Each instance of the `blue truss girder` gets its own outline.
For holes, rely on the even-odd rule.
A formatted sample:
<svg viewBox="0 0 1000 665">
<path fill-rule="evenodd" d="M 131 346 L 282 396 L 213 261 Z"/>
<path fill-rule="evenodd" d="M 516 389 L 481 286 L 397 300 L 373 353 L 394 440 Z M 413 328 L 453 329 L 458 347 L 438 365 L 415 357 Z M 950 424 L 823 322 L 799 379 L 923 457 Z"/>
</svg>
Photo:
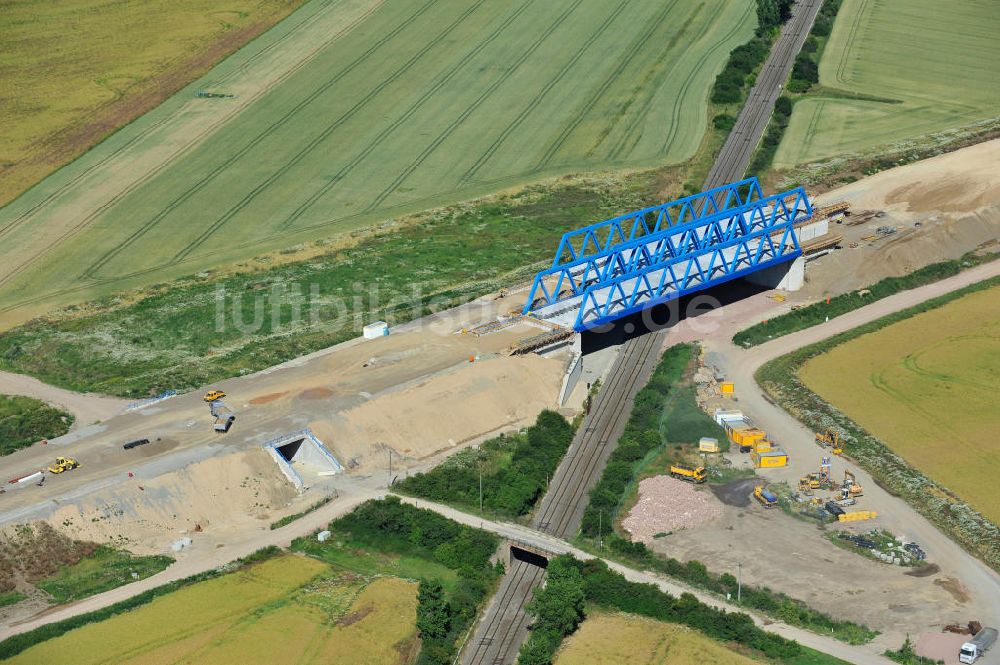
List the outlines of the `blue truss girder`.
<svg viewBox="0 0 1000 665">
<path fill-rule="evenodd" d="M 741 207 L 713 214 L 700 220 L 663 229 L 655 233 L 616 245 L 606 250 L 538 273 L 535 278 L 525 308 L 525 312 L 547 306 L 566 299 L 579 296 L 592 286 L 623 276 L 629 275 L 672 259 L 677 260 L 691 254 L 705 251 L 715 245 L 753 234 L 762 229 L 773 228 L 782 221 L 800 222 L 811 217 L 812 209 L 804 190 L 799 188 L 784 193 L 763 198 Z M 547 284 L 555 277 L 554 287 Z"/>
<path fill-rule="evenodd" d="M 626 214 L 566 233 L 561 238 L 553 263 L 553 269 L 565 263 L 577 261 L 590 255 L 605 251 L 617 244 L 623 243 L 656 233 L 669 227 L 683 225 L 731 209 L 745 206 L 764 197 L 757 178 L 752 177 L 673 201 Z"/>
<path fill-rule="evenodd" d="M 591 286 L 583 295 L 574 327 L 578 330 L 592 328 L 650 307 L 751 273 L 776 264 L 792 260 L 802 254 L 792 218 L 726 242 L 715 245 L 704 251 L 670 259 L 631 275 L 626 275 Z"/>
</svg>

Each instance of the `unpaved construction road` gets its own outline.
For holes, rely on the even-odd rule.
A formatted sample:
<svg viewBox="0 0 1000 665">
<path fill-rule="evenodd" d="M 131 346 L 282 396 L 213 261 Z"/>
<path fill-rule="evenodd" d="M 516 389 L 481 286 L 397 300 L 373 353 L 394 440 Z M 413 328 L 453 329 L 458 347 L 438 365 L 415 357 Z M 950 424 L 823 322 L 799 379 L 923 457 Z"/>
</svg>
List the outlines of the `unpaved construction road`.
<svg viewBox="0 0 1000 665">
<path fill-rule="evenodd" d="M 696 336 L 706 348 L 706 362 L 720 368 L 727 378 L 735 382 L 741 410 L 749 416 L 791 455 L 788 467 L 759 472 L 769 480 L 785 481 L 794 487 L 797 478 L 816 469 L 821 452 L 814 443 L 814 433 L 787 413 L 767 400 L 755 383 L 754 374 L 764 363 L 795 350 L 893 313 L 1000 274 L 1000 261 L 994 261 L 932 284 L 895 295 L 808 329 L 776 339 L 748 350 L 735 347 L 731 340 L 733 332 L 753 322 L 773 315 L 773 302 L 762 298 L 758 303 L 771 302 L 772 311 L 752 308 L 744 302 L 746 320 L 736 323 L 725 311 L 719 314 L 726 322 L 710 333 L 700 332 Z M 879 511 L 879 526 L 920 543 L 930 560 L 939 565 L 942 571 L 959 580 L 968 596 L 969 619 L 977 619 L 985 625 L 1000 625 L 1000 576 L 943 534 L 906 502 L 879 488 L 869 474 L 846 458 L 837 458 L 837 469 L 847 468 L 854 472 L 865 490 L 865 507 Z M 898 646 L 904 636 L 885 634 L 878 639 L 888 646 Z M 669 345 L 695 335 L 682 329 L 668 339 Z M 991 653 L 984 663 L 1000 662 L 1000 655 Z"/>
<path fill-rule="evenodd" d="M 129 402 L 126 400 L 104 395 L 74 392 L 49 385 L 29 376 L 0 371 L 0 394 L 24 396 L 34 398 L 61 408 L 74 416 L 73 429 L 107 420 L 122 413 Z"/>
</svg>

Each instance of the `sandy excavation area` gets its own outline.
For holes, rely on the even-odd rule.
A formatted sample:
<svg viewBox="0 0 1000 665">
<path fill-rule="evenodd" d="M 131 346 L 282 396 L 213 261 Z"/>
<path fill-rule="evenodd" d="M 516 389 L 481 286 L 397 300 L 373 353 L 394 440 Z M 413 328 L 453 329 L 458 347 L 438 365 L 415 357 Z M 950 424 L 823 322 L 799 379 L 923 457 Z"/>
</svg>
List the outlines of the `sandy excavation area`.
<svg viewBox="0 0 1000 665">
<path fill-rule="evenodd" d="M 777 509 L 767 510 L 746 498 L 753 485 L 744 483 L 732 502 L 746 505 L 727 505 L 708 493 L 722 514 L 716 520 L 651 541 L 653 550 L 682 561 L 694 559 L 703 562 L 712 573 L 735 573 L 741 564 L 744 584 L 767 587 L 782 592 L 832 616 L 865 624 L 884 633 L 876 640 L 897 649 L 907 634 L 915 637 L 929 626 L 964 622 L 976 614 L 960 584 L 944 569 L 921 577 L 906 573 L 916 570 L 877 562 L 832 544 L 818 524 L 794 518 Z M 856 525 L 858 531 L 867 531 L 878 526 L 876 520 Z M 840 528 L 832 525 L 824 529 Z"/>
<path fill-rule="evenodd" d="M 113 488 L 56 510 L 47 521 L 63 533 L 77 540 L 113 543 L 137 553 L 161 553 L 169 551 L 172 543 L 186 536 L 211 544 L 224 541 L 227 535 L 256 528 L 268 528 L 270 522 L 288 511 L 298 494 L 264 450 L 258 449 L 214 457 L 153 479 L 125 478 Z"/>
<path fill-rule="evenodd" d="M 985 250 L 1000 251 L 1000 138 L 877 174 L 815 197 L 814 203 L 819 206 L 841 201 L 848 201 L 854 214 L 864 210 L 883 211 L 884 215 L 855 226 L 832 224 L 830 231 L 844 234 L 842 249 L 811 262 L 806 274 L 807 286 L 802 295 L 813 297 L 835 294 L 866 286 L 886 276 L 899 276 L 929 263 L 954 258 L 981 247 Z M 867 242 L 861 239 L 873 234 L 879 226 L 895 226 L 897 232 L 885 238 Z"/>
<path fill-rule="evenodd" d="M 686 529 L 695 528 L 722 515 L 722 507 L 708 489 L 696 487 L 690 483 L 665 475 L 643 479 L 639 484 L 638 501 L 620 525 L 630 534 L 631 540 L 651 544 L 656 537 Z"/>
<path fill-rule="evenodd" d="M 363 464 L 371 454 L 380 454 L 387 446 L 404 458 L 421 459 L 489 434 L 530 424 L 544 408 L 555 408 L 554 398 L 560 389 L 563 362 L 530 355 L 510 358 L 497 358 L 461 365 L 431 378 L 396 387 L 330 419 L 311 422 L 310 426 L 323 440 L 329 441 L 346 460 Z"/>
</svg>

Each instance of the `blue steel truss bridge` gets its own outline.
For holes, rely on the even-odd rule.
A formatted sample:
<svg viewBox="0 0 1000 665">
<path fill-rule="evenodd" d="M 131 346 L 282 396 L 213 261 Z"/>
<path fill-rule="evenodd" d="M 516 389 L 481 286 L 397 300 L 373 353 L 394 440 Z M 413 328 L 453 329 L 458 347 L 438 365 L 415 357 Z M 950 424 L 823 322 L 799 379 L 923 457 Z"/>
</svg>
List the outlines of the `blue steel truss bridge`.
<svg viewBox="0 0 1000 665">
<path fill-rule="evenodd" d="M 756 178 L 748 178 L 660 205 L 640 210 L 566 233 L 561 240 L 551 267 L 536 274 L 523 314 L 583 332 L 655 306 L 742 277 L 781 275 L 802 253 L 797 229 L 812 219 L 813 209 L 804 189 L 798 188 L 765 197 Z"/>
</svg>

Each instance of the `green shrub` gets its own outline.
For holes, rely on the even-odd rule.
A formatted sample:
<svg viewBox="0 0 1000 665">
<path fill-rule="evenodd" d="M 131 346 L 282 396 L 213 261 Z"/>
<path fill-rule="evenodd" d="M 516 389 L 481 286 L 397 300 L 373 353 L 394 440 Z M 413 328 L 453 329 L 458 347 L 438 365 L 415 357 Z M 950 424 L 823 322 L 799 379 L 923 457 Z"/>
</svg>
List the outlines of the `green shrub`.
<svg viewBox="0 0 1000 665">
<path fill-rule="evenodd" d="M 573 427 L 555 411 L 544 410 L 533 425 L 518 434 L 501 436 L 483 443 L 478 450 L 470 449 L 460 452 L 429 472 L 414 475 L 395 484 L 394 488 L 403 493 L 478 511 L 480 478 L 482 478 L 483 510 L 510 517 L 525 515 L 531 510 L 543 494 L 548 480 L 553 474 L 573 438 Z"/>
<path fill-rule="evenodd" d="M 17 450 L 31 445 L 43 439 L 50 439 L 63 435 L 68 431 L 74 420 L 72 415 L 38 400 L 21 396 L 0 395 L 0 456 L 10 454 Z"/>
</svg>

